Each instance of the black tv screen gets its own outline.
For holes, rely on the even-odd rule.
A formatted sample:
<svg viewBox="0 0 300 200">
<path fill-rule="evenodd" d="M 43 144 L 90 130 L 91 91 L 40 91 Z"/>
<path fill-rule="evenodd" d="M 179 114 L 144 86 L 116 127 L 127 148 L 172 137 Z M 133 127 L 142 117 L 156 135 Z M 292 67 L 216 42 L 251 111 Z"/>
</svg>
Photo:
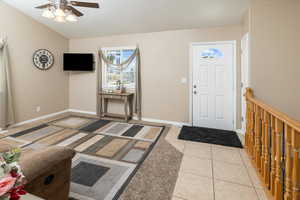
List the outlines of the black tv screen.
<svg viewBox="0 0 300 200">
<path fill-rule="evenodd" d="M 65 53 L 64 56 L 63 61 L 64 71 L 93 71 L 94 69 L 94 65 L 93 54 L 87 54 L 69 53 Z"/>
</svg>

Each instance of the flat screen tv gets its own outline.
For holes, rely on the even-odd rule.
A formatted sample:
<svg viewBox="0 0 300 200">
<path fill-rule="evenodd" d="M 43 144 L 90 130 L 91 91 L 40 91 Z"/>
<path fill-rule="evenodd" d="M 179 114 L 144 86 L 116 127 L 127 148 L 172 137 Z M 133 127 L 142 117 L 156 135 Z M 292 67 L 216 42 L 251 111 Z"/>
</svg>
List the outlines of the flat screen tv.
<svg viewBox="0 0 300 200">
<path fill-rule="evenodd" d="M 63 63 L 64 71 L 93 71 L 94 69 L 94 63 L 93 54 L 69 53 L 65 53 L 63 59 Z"/>
</svg>

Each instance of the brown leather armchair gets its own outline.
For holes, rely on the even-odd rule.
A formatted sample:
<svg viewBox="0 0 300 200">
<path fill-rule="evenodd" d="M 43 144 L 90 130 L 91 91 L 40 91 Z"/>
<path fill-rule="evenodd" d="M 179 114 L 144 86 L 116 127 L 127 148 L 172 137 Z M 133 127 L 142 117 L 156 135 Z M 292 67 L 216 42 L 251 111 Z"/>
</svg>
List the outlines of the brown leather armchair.
<svg viewBox="0 0 300 200">
<path fill-rule="evenodd" d="M 75 155 L 75 151 L 71 149 L 62 147 L 56 147 L 52 146 L 41 150 L 35 150 L 27 149 L 23 150 L 19 163 L 26 178 L 28 182 L 25 187 L 26 191 L 47 200 L 68 200 L 70 184 L 71 167 L 72 159 Z M 0 142 L 0 152 L 4 152 L 9 150 L 12 146 Z"/>
</svg>

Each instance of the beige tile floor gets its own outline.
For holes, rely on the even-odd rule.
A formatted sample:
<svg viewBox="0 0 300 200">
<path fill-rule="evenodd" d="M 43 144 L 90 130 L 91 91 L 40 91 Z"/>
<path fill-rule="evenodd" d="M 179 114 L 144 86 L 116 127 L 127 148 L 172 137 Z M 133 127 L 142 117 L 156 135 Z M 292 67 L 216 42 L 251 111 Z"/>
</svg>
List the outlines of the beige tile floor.
<svg viewBox="0 0 300 200">
<path fill-rule="evenodd" d="M 166 137 L 167 141 L 184 154 L 183 157 L 175 189 L 173 195 L 173 200 L 267 200 L 259 180 L 244 150 L 242 149 L 221 146 L 215 145 L 178 140 L 177 137 L 181 128 L 173 126 Z"/>
</svg>

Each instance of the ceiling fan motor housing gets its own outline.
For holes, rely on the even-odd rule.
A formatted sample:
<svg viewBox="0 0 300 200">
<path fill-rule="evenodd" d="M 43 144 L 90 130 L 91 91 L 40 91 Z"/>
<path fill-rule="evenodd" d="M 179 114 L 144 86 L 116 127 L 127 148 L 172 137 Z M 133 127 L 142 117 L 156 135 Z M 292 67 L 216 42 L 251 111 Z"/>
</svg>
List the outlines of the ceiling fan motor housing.
<svg viewBox="0 0 300 200">
<path fill-rule="evenodd" d="M 38 9 L 47 9 L 50 11 L 46 11 L 45 17 L 46 17 L 50 18 L 50 17 L 46 16 L 51 14 L 51 17 L 52 19 L 53 14 L 50 13 L 54 10 L 55 10 L 60 13 L 64 12 L 68 12 L 78 17 L 82 17 L 84 14 L 72 6 L 82 7 L 93 8 L 99 8 L 99 4 L 97 3 L 83 2 L 77 1 L 59 0 L 48 0 L 48 3 L 40 6 L 35 7 Z M 73 20 L 70 19 L 70 21 L 76 21 L 73 16 Z M 59 16 L 60 18 L 63 16 Z M 63 21 L 65 20 L 61 20 L 59 21 Z"/>
</svg>

